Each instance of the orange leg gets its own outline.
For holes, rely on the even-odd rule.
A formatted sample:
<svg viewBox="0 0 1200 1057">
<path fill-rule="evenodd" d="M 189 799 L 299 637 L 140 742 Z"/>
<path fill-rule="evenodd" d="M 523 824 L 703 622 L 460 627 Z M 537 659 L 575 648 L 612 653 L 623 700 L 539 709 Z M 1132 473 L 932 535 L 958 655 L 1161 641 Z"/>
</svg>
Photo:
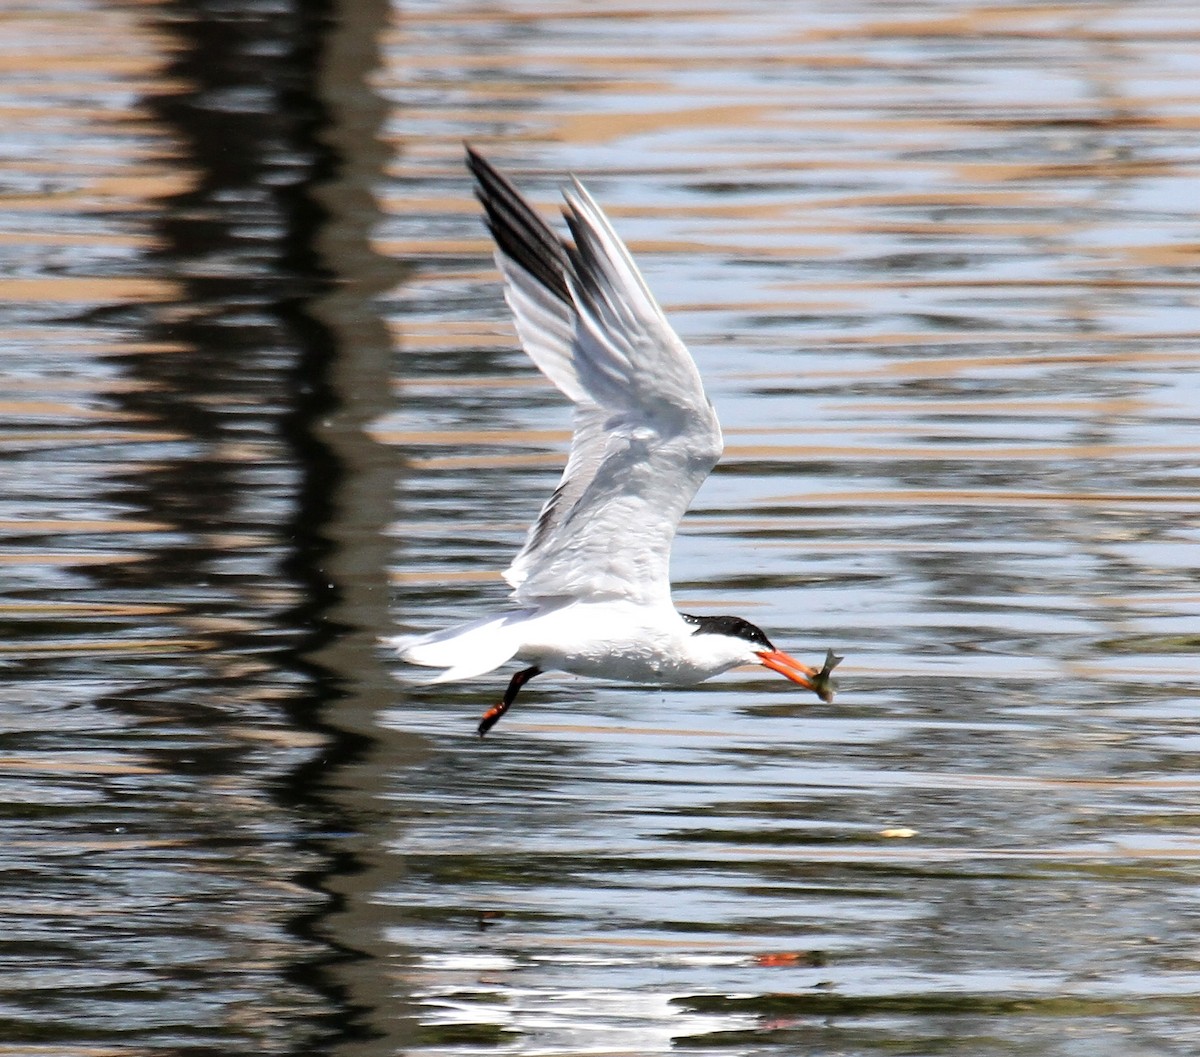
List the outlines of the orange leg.
<svg viewBox="0 0 1200 1057">
<path fill-rule="evenodd" d="M 477 730 L 480 737 L 484 736 L 504 715 L 512 705 L 522 687 L 529 681 L 542 672 L 538 667 L 534 666 L 518 672 L 512 677 L 500 703 L 487 710 L 481 718 Z"/>
</svg>

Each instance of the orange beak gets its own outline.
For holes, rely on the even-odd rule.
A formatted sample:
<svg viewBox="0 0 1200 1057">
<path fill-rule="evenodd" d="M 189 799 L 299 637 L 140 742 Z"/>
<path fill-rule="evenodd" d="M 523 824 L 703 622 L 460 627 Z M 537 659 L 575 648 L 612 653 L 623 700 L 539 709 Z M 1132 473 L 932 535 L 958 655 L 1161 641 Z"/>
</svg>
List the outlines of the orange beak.
<svg viewBox="0 0 1200 1057">
<path fill-rule="evenodd" d="M 780 650 L 769 650 L 757 652 L 761 664 L 783 675 L 790 680 L 814 692 L 826 702 L 832 700 L 832 690 L 829 684 L 828 675 L 836 661 L 831 664 L 827 662 L 826 668 L 820 670 L 802 663 Z"/>
</svg>

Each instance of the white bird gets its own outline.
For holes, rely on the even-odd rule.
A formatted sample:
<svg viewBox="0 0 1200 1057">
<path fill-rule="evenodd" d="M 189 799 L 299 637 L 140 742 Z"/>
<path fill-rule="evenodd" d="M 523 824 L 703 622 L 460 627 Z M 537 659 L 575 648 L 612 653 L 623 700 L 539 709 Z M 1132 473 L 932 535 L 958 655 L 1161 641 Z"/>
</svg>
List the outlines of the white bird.
<svg viewBox="0 0 1200 1057">
<path fill-rule="evenodd" d="M 432 634 L 388 639 L 408 664 L 444 669 L 427 683 L 469 679 L 516 659 L 523 667 L 512 677 L 500 703 L 487 710 L 477 728 L 481 737 L 506 713 L 527 681 L 549 670 L 638 683 L 688 686 L 747 663 L 763 665 L 831 701 L 830 673 L 839 660 L 830 650 L 821 669 L 805 665 L 774 647 L 762 630 L 739 617 L 681 615 L 670 600 L 669 557 L 678 522 L 723 451 L 719 422 L 689 351 L 668 323 L 628 251 L 597 204 L 576 179 L 564 193 L 571 242 L 556 236 L 505 177 L 468 145 L 467 158 L 496 248 L 495 256 L 521 345 L 536 365 L 575 406 L 573 440 L 564 473 L 504 576 L 512 589 L 511 609 Z"/>
</svg>

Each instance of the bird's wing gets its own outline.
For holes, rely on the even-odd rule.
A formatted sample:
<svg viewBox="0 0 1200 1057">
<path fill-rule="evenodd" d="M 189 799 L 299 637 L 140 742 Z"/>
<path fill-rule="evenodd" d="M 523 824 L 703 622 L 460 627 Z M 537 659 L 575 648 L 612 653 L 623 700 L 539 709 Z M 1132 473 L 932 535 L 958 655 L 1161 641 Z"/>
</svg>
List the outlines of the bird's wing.
<svg viewBox="0 0 1200 1057">
<path fill-rule="evenodd" d="M 528 604 L 550 600 L 620 598 L 643 603 L 669 603 L 669 556 L 677 524 L 723 450 L 719 425 L 689 351 L 667 322 L 627 250 L 598 206 L 576 180 L 566 194 L 565 214 L 574 242 L 566 242 L 553 233 L 505 178 L 468 147 L 468 161 L 497 246 L 496 259 L 506 281 L 506 294 L 523 347 L 541 370 L 576 406 L 572 447 L 562 478 L 505 575 L 518 601 Z"/>
</svg>

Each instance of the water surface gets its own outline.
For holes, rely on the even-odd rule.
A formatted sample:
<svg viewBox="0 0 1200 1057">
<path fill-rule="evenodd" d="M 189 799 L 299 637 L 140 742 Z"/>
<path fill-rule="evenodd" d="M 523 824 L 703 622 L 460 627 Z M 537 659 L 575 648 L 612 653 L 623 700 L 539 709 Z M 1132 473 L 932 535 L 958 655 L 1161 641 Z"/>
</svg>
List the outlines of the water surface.
<svg viewBox="0 0 1200 1057">
<path fill-rule="evenodd" d="M 12 1053 L 253 1052 L 608 1054 L 1188 1054 L 1195 1048 L 1199 740 L 1196 734 L 1200 397 L 1196 288 L 1200 21 L 1187 4 L 646 4 L 172 5 L 64 1 L 0 14 L 4 364 L 0 530 L 5 810 L 0 1016 Z M 565 172 L 576 172 L 609 211 L 698 362 L 726 429 L 728 453 L 686 519 L 673 562 L 678 604 L 688 612 L 744 614 L 799 657 L 845 653 L 838 699 L 826 706 L 768 673 L 739 672 L 687 691 L 539 679 L 485 742 L 472 731 L 508 675 L 426 690 L 401 687 L 375 640 L 395 627 L 434 628 L 503 603 L 502 569 L 559 473 L 570 417 L 516 347 L 460 154 L 464 138 L 490 153 L 552 216 Z"/>
</svg>

